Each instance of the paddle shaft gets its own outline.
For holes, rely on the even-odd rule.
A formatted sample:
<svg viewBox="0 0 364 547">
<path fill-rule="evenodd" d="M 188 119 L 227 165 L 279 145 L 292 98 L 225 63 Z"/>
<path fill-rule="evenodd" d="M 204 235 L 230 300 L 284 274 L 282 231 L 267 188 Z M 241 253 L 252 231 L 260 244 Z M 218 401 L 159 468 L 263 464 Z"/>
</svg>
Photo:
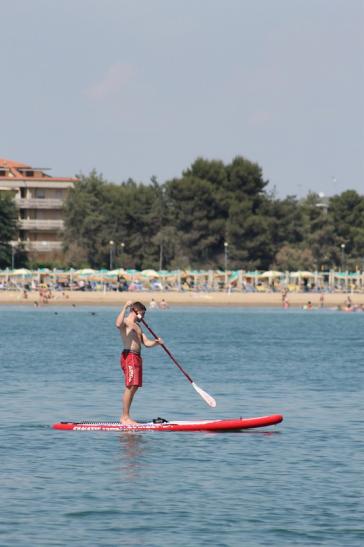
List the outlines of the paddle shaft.
<svg viewBox="0 0 364 547">
<path fill-rule="evenodd" d="M 190 376 L 186 373 L 182 367 L 175 358 L 169 350 L 164 343 L 159 345 L 161 345 L 161 346 L 165 351 L 174 363 L 180 370 L 188 380 L 192 385 L 194 383 Z M 155 332 L 152 329 L 146 322 L 143 317 L 142 319 L 141 317 L 141 321 L 143 324 L 149 331 L 155 339 L 159 338 Z"/>
</svg>

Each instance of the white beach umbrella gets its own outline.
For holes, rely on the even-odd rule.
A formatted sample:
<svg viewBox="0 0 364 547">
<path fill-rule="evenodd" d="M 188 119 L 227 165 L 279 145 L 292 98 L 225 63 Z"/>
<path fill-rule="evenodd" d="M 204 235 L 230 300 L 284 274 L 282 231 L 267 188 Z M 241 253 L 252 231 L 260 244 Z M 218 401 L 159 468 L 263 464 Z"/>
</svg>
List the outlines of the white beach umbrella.
<svg viewBox="0 0 364 547">
<path fill-rule="evenodd" d="M 117 269 L 105 272 L 97 272 L 100 274 L 102 273 L 106 278 L 113 277 L 123 276 L 127 273 L 126 272 L 123 268 L 118 268 L 120 269 Z"/>
<path fill-rule="evenodd" d="M 257 277 L 259 277 L 263 279 L 270 279 L 280 277 L 284 274 L 283 273 L 279 271 L 267 271 Z"/>
<path fill-rule="evenodd" d="M 85 269 L 76 270 L 78 271 L 74 272 L 74 275 L 78 275 L 85 276 L 93 275 L 97 272 L 93 269 L 89 268 L 83 268 Z"/>
<path fill-rule="evenodd" d="M 20 268 L 22 269 L 17 269 L 12 271 L 11 274 L 11 276 L 20 276 L 18 277 L 32 276 L 32 271 L 28 269 L 24 268 Z"/>
<path fill-rule="evenodd" d="M 315 274 L 311 272 L 307 271 L 299 271 L 295 272 L 292 272 L 290 275 L 291 278 L 303 278 L 301 279 L 307 278 L 311 278 L 315 277 Z"/>
<path fill-rule="evenodd" d="M 160 276 L 160 274 L 156 271 L 152 269 L 147 269 L 142 271 L 141 270 L 141 275 L 148 278 L 159 278 Z"/>
</svg>

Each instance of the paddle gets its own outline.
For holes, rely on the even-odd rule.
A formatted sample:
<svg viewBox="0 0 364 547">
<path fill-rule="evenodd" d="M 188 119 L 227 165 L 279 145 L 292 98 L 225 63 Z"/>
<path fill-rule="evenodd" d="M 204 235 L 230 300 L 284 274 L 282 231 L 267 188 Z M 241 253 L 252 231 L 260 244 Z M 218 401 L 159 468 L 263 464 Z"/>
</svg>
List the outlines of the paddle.
<svg viewBox="0 0 364 547">
<path fill-rule="evenodd" d="M 212 407 L 216 407 L 216 403 L 215 399 L 202 389 L 198 386 L 195 383 L 189 375 L 184 370 L 169 350 L 165 345 L 166 344 L 161 344 L 161 346 L 165 351 L 174 363 L 180 370 L 192 385 L 196 391 L 204 400 L 208 405 Z M 134 310 L 140 320 L 143 324 L 149 331 L 155 339 L 159 338 L 146 322 L 142 316 L 138 314 L 137 310 Z"/>
</svg>

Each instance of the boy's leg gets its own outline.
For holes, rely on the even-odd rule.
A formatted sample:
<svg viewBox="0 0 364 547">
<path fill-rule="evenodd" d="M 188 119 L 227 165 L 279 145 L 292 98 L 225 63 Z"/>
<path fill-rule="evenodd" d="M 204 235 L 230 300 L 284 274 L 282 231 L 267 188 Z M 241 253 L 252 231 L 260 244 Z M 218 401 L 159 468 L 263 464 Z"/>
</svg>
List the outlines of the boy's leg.
<svg viewBox="0 0 364 547">
<path fill-rule="evenodd" d="M 122 415 L 120 419 L 121 423 L 126 425 L 134 424 L 138 423 L 131 419 L 129 413 L 133 398 L 135 394 L 138 389 L 138 386 L 131 386 L 129 387 L 125 387 L 125 389 L 122 400 Z"/>
</svg>

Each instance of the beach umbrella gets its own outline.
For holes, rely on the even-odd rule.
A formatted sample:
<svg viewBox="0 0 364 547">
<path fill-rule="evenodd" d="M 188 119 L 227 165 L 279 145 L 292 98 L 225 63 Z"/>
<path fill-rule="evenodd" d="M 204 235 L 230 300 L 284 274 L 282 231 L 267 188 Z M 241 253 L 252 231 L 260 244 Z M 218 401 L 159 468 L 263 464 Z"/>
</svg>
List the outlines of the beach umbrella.
<svg viewBox="0 0 364 547">
<path fill-rule="evenodd" d="M 208 274 L 208 272 L 207 271 L 199 270 L 190 270 L 186 272 L 189 275 L 198 277 L 199 276 L 207 276 Z"/>
<path fill-rule="evenodd" d="M 64 276 L 69 275 L 64 270 L 55 268 L 51 271 L 49 271 L 49 275 L 52 276 Z"/>
<path fill-rule="evenodd" d="M 177 277 L 179 273 L 178 271 L 159 270 L 158 273 L 160 279 L 161 277 L 164 281 L 169 280 L 169 281 L 176 280 Z"/>
<path fill-rule="evenodd" d="M 261 274 L 257 277 L 264 279 L 269 279 L 281 277 L 283 274 L 282 272 L 278 271 L 267 271 L 262 274 Z"/>
<path fill-rule="evenodd" d="M 230 282 L 236 281 L 239 277 L 239 272 L 237 271 L 233 271 L 233 273 L 232 271 L 229 277 L 228 280 Z"/>
<path fill-rule="evenodd" d="M 62 270 L 56 270 L 52 272 L 48 275 L 63 279 L 67 279 L 70 277 L 70 273 L 66 271 Z"/>
<path fill-rule="evenodd" d="M 242 276 L 245 281 L 249 283 L 249 287 L 250 285 L 250 284 L 254 287 L 256 286 L 257 280 L 261 274 L 262 273 L 256 270 L 254 271 L 247 271 L 243 272 Z"/>
<path fill-rule="evenodd" d="M 114 278 L 120 276 L 125 276 L 126 272 L 123 268 L 118 268 L 120 269 L 117 269 L 109 271 L 106 270 L 105 273 L 101 270 L 97 273 L 105 275 L 103 276 L 109 278 Z"/>
<path fill-rule="evenodd" d="M 160 277 L 159 273 L 156 271 L 152 269 L 147 269 L 142 271 L 141 270 L 141 275 L 148 278 L 156 278 Z"/>
<path fill-rule="evenodd" d="M 140 278 L 140 273 L 138 270 L 134 269 L 126 269 L 128 270 L 124 270 L 122 275 L 123 275 L 124 278 L 129 281 L 132 280 Z"/>
<path fill-rule="evenodd" d="M 258 271 L 248 271 L 243 273 L 243 278 L 251 280 L 254 287 L 256 285 L 256 281 L 259 277 L 262 274 Z"/>
<path fill-rule="evenodd" d="M 256 271 L 246 271 L 248 272 L 244 272 L 243 277 L 256 277 L 260 275 L 260 272 Z"/>
<path fill-rule="evenodd" d="M 359 272 L 352 272 L 354 273 L 349 273 L 349 279 L 354 280 L 358 280 L 362 279 L 362 274 Z"/>
<path fill-rule="evenodd" d="M 172 277 L 170 278 L 176 277 L 180 279 L 189 277 L 187 271 L 183 270 L 175 270 L 170 272 L 169 273 L 169 277 Z"/>
<path fill-rule="evenodd" d="M 307 271 L 298 271 L 290 274 L 290 277 L 293 278 L 302 278 L 304 279 L 311 278 L 315 277 L 315 274 L 311 272 Z"/>
<path fill-rule="evenodd" d="M 87 277 L 88 281 L 92 281 L 101 283 L 102 282 L 106 281 L 109 276 L 109 270 L 108 270 L 104 268 L 99 270 L 95 270 L 94 273 L 90 274 L 83 275 L 82 277 Z"/>
<path fill-rule="evenodd" d="M 53 274 L 50 269 L 46 268 L 38 268 L 38 270 L 33 272 L 33 276 L 38 278 L 38 282 L 40 282 L 42 278 L 43 280 L 48 277 L 52 276 Z"/>
<path fill-rule="evenodd" d="M 76 270 L 78 271 L 74 272 L 75 275 L 84 276 L 94 275 L 97 272 L 93 269 L 89 268 L 83 268 L 85 269 Z"/>
<path fill-rule="evenodd" d="M 181 280 L 181 275 L 185 272 L 181 272 L 181 270 L 174 270 L 170 271 L 166 270 L 159 270 L 158 273 L 160 277 L 163 281 L 165 283 L 167 282 L 175 284 L 176 288 L 180 288 Z"/>
<path fill-rule="evenodd" d="M 12 271 L 10 275 L 13 276 L 29 277 L 32 276 L 32 271 L 25 268 L 20 268 L 22 269 L 17 269 Z"/>
<path fill-rule="evenodd" d="M 187 273 L 188 277 L 193 277 L 194 288 L 195 287 L 196 288 L 198 284 L 198 282 L 201 282 L 201 278 L 208 278 L 208 271 L 196 270 L 188 270 Z"/>
<path fill-rule="evenodd" d="M 223 277 L 223 278 L 225 277 L 225 273 L 224 271 L 216 270 L 215 270 L 213 274 L 214 278 L 218 278 Z"/>
<path fill-rule="evenodd" d="M 351 276 L 352 275 L 345 272 L 335 272 L 334 275 L 335 278 L 344 279 Z"/>
</svg>

